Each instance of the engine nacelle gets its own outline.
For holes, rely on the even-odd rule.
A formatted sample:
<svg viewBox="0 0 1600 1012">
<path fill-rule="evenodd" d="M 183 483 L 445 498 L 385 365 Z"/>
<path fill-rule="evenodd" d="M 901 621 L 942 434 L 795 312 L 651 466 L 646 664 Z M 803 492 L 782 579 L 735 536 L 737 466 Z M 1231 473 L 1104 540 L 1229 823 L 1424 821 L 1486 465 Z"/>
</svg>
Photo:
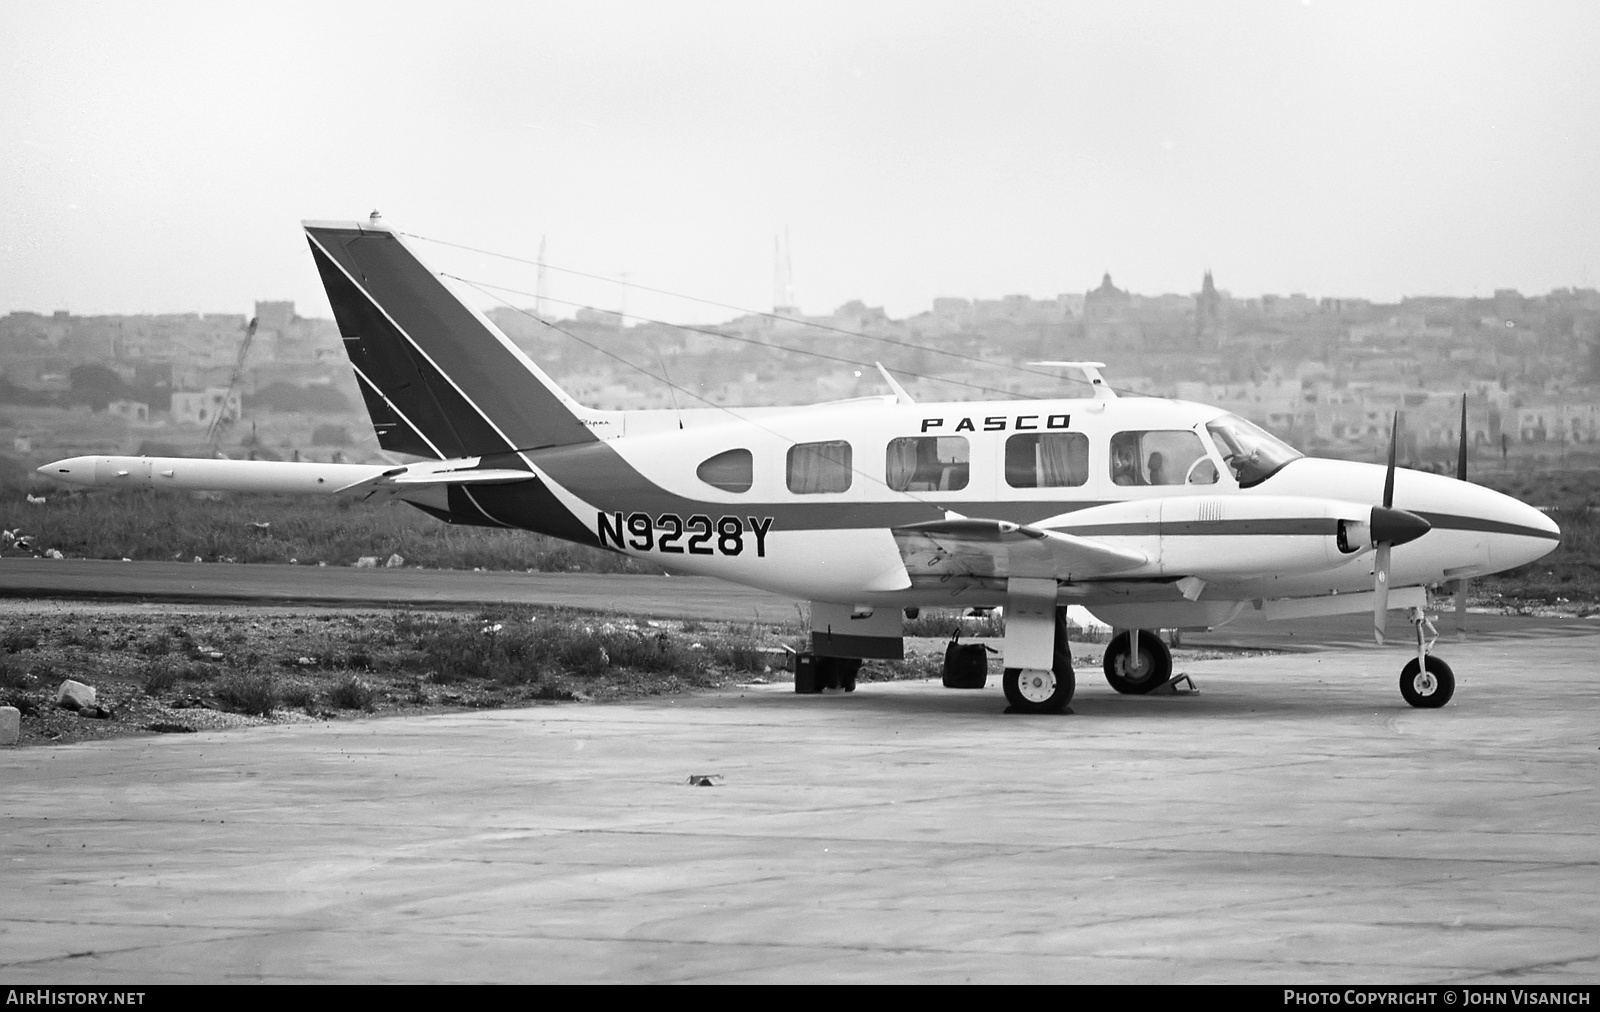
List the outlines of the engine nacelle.
<svg viewBox="0 0 1600 1012">
<path fill-rule="evenodd" d="M 1372 505 L 1312 497 L 1186 495 L 1111 503 L 1066 514 L 1032 525 L 1098 539 L 1145 553 L 1153 567 L 1130 575 L 1195 576 L 1211 581 L 1225 581 L 1261 575 L 1319 571 L 1338 567 L 1372 546 Z"/>
</svg>

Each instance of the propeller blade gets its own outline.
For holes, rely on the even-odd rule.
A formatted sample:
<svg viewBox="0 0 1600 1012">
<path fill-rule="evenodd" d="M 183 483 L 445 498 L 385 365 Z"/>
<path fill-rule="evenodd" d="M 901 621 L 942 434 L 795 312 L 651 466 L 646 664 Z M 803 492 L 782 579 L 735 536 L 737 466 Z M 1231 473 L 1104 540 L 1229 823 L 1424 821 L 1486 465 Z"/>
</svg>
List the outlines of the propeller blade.
<svg viewBox="0 0 1600 1012">
<path fill-rule="evenodd" d="M 1467 475 L 1468 440 L 1467 433 L 1467 394 L 1463 392 L 1461 404 L 1460 431 L 1456 478 L 1464 482 L 1468 480 Z M 1464 637 L 1465 631 L 1468 581 L 1465 577 L 1455 582 L 1455 605 L 1457 634 Z"/>
<path fill-rule="evenodd" d="M 1393 502 L 1394 479 L 1396 464 L 1396 450 L 1399 414 L 1397 409 L 1393 417 L 1389 445 L 1387 466 L 1382 506 L 1386 509 L 1392 508 Z"/>
<path fill-rule="evenodd" d="M 1374 633 L 1376 642 L 1380 646 L 1384 644 L 1387 618 L 1388 584 L 1388 572 L 1390 560 L 1391 546 L 1387 543 L 1380 543 L 1377 548 L 1374 564 Z"/>
</svg>

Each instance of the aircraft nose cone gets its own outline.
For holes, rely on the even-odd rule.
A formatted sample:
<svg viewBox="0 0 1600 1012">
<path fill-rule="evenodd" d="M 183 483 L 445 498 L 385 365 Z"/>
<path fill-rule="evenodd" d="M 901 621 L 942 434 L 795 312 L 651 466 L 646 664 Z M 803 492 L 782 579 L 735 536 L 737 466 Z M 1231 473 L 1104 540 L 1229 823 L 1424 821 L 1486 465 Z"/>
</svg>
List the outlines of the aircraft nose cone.
<svg viewBox="0 0 1600 1012">
<path fill-rule="evenodd" d="M 1559 540 L 1561 532 L 1558 524 L 1542 511 L 1530 506 L 1524 506 L 1526 523 L 1535 529 L 1544 531 Z"/>
<path fill-rule="evenodd" d="M 1559 545 L 1561 538 L 1560 528 L 1549 516 L 1532 506 L 1517 502 L 1508 520 L 1522 529 L 1514 533 L 1501 533 L 1493 538 L 1491 552 L 1497 569 L 1512 568 L 1532 562 L 1550 553 Z"/>
<path fill-rule="evenodd" d="M 1417 539 L 1432 529 L 1430 523 L 1419 516 L 1403 510 L 1374 506 L 1372 510 L 1370 524 L 1371 538 L 1374 543 L 1388 542 L 1394 545 L 1401 545 Z"/>
</svg>

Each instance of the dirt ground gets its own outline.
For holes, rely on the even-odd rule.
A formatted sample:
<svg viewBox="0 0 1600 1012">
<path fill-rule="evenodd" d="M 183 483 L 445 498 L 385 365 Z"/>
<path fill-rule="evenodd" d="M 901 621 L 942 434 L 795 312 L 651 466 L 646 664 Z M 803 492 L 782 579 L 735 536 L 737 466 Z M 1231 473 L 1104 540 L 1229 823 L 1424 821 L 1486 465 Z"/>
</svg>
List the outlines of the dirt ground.
<svg viewBox="0 0 1600 1012">
<path fill-rule="evenodd" d="M 802 629 L 688 621 L 646 620 L 525 609 L 484 613 L 34 601 L 0 601 L 0 703 L 21 709 L 21 745 L 60 744 L 124 736 L 503 707 L 593 703 L 790 680 L 787 649 L 804 645 Z M 946 641 L 940 637 L 908 637 L 905 661 L 865 663 L 860 680 L 938 679 Z M 57 704 L 58 689 L 68 679 L 95 689 L 94 707 L 73 709 Z M 1073 658 L 1081 678 L 1099 670 L 1103 646 L 1077 642 Z M 496 668 L 490 644 L 527 648 L 525 652 L 499 650 L 510 661 Z M 1218 653 L 1179 648 L 1175 661 L 1205 659 Z M 644 655 L 626 648 L 640 642 L 651 646 Z"/>
</svg>

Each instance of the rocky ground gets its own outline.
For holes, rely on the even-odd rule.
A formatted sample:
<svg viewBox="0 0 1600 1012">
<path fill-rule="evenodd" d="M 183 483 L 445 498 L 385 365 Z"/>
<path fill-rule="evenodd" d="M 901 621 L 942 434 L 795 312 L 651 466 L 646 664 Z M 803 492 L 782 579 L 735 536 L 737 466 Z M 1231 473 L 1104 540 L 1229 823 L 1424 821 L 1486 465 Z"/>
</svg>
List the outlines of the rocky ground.
<svg viewBox="0 0 1600 1012">
<path fill-rule="evenodd" d="M 176 733 L 253 725 L 477 708 L 606 700 L 711 688 L 782 676 L 784 631 L 680 622 L 642 622 L 527 610 L 468 613 L 0 601 L 0 702 L 22 710 L 22 744 L 67 743 L 138 733 Z M 95 688 L 94 706 L 74 709 L 57 703 L 59 686 L 70 679 Z"/>
<path fill-rule="evenodd" d="M 785 648 L 804 645 L 801 628 L 622 618 L 524 608 L 478 613 L 27 601 L 0 601 L 0 704 L 20 708 L 22 745 L 61 744 L 137 734 L 180 733 L 260 725 L 516 706 L 595 703 L 791 679 Z M 905 661 L 866 663 L 861 681 L 938 677 L 946 640 L 932 636 L 908 638 Z M 69 679 L 94 688 L 94 703 L 76 708 L 58 702 L 61 684 Z M 1080 671 L 1098 671 L 1103 647 L 1088 642 L 1074 645 L 1075 664 Z M 1216 651 L 1175 650 L 1178 661 L 1217 656 Z"/>
</svg>

